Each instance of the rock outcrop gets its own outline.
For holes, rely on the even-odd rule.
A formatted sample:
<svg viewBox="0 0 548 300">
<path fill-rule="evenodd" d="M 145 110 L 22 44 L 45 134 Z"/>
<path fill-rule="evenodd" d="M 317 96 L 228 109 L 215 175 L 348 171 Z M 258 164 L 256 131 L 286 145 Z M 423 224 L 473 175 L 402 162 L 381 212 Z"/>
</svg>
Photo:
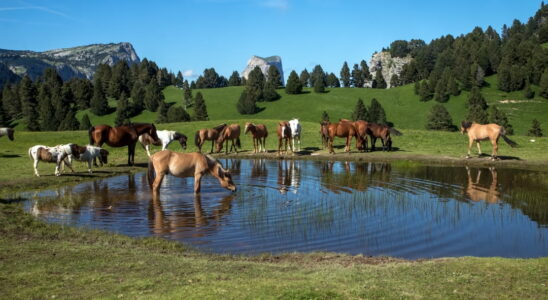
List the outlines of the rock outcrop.
<svg viewBox="0 0 548 300">
<path fill-rule="evenodd" d="M 27 75 L 33 79 L 33 80 L 42 75 L 46 68 L 56 68 L 60 76 L 65 80 L 75 77 L 86 78 L 91 79 L 98 65 L 102 63 L 106 64 L 113 65 L 119 61 L 124 60 L 131 64 L 141 62 L 133 47 L 130 43 L 124 42 L 123 43 L 99 44 L 52 50 L 42 52 L 11 50 L 0 49 L 0 62 L 9 68 L 11 72 L 20 77 Z"/>
<path fill-rule="evenodd" d="M 252 56 L 248 61 L 246 68 L 242 71 L 242 76 L 247 79 L 250 72 L 258 65 L 261 69 L 266 78 L 269 69 L 271 65 L 277 67 L 281 75 L 282 85 L 285 85 L 281 57 L 277 56 L 272 56 L 265 58 L 260 57 L 256 56 Z"/>
<path fill-rule="evenodd" d="M 404 65 L 408 64 L 412 60 L 412 56 L 407 56 L 402 58 L 398 57 L 392 57 L 390 52 L 384 51 L 373 54 L 369 64 L 369 70 L 374 79 L 376 73 L 378 69 L 381 69 L 382 74 L 387 84 L 387 88 L 391 88 L 390 80 L 395 73 L 399 77 L 402 71 Z M 365 87 L 371 87 L 371 81 L 365 83 Z"/>
</svg>

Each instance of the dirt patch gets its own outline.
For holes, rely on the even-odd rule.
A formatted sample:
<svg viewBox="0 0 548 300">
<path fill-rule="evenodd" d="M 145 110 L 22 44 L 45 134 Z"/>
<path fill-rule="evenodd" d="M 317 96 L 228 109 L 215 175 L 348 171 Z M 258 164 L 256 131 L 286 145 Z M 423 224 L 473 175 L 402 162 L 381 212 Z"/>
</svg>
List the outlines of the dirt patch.
<svg viewBox="0 0 548 300">
<path fill-rule="evenodd" d="M 505 100 L 499 100 L 498 102 L 503 104 L 507 104 L 524 103 L 541 103 L 541 101 L 529 100 L 512 100 L 509 99 Z"/>
</svg>

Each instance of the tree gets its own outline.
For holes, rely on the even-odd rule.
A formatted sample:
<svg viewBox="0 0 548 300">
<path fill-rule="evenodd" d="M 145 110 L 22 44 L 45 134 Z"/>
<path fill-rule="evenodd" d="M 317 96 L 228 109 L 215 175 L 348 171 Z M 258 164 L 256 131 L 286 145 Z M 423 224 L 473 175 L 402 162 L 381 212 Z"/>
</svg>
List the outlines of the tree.
<svg viewBox="0 0 548 300">
<path fill-rule="evenodd" d="M 200 121 L 204 121 L 209 120 L 207 109 L 205 102 L 205 101 L 201 92 L 197 92 L 195 99 L 194 112 L 194 116 L 195 120 Z"/>
<path fill-rule="evenodd" d="M 300 74 L 299 80 L 301 84 L 301 89 L 302 91 L 302 87 L 307 87 L 311 86 L 310 81 L 310 75 L 306 68 L 305 68 Z"/>
<path fill-rule="evenodd" d="M 19 119 L 22 113 L 21 110 L 21 105 L 16 88 L 16 86 L 12 85 L 7 85 L 3 87 L 2 96 L 2 101 L 3 107 L 7 115 L 9 116 L 10 120 L 14 120 Z"/>
<path fill-rule="evenodd" d="M 367 109 L 364 104 L 362 99 L 360 97 L 357 102 L 353 112 L 351 116 L 352 121 L 363 120 L 365 121 L 369 119 Z"/>
<path fill-rule="evenodd" d="M 125 93 L 123 91 L 117 104 L 116 114 L 114 122 L 115 127 L 116 126 L 121 126 L 121 125 L 129 123 L 129 119 L 131 114 L 129 103 L 129 102 Z"/>
<path fill-rule="evenodd" d="M 321 119 L 321 121 L 325 121 L 329 122 L 330 118 L 329 120 L 329 116 L 327 112 L 328 111 L 323 111 Z"/>
<path fill-rule="evenodd" d="M 527 81 L 525 87 L 523 91 L 523 95 L 526 99 L 530 99 L 534 98 L 535 92 L 531 89 L 529 81 Z"/>
<path fill-rule="evenodd" d="M 175 78 L 175 83 L 174 83 L 177 88 L 182 88 L 183 86 L 184 79 L 182 74 L 179 70 Z"/>
<path fill-rule="evenodd" d="M 364 86 L 364 79 L 363 81 L 364 76 L 362 75 L 362 71 L 359 67 L 358 64 L 354 64 L 353 69 L 351 75 L 351 83 L 354 87 L 359 88 L 363 88 Z"/>
<path fill-rule="evenodd" d="M 267 85 L 268 83 L 275 89 L 276 89 L 282 86 L 281 74 L 280 73 L 277 67 L 273 65 L 270 65 L 270 66 L 267 73 Z"/>
<path fill-rule="evenodd" d="M 449 93 L 446 88 L 447 88 L 447 86 L 446 82 L 442 80 L 438 80 L 435 90 L 434 97 L 435 100 L 442 103 L 447 102 L 449 99 Z"/>
<path fill-rule="evenodd" d="M 155 80 L 151 80 L 149 84 L 146 86 L 145 91 L 145 97 L 144 102 L 146 109 L 152 112 L 156 111 L 160 103 L 160 102 L 164 100 L 164 97 L 158 84 Z"/>
<path fill-rule="evenodd" d="M 69 81 L 70 86 L 77 105 L 79 110 L 83 110 L 89 108 L 91 99 L 93 95 L 93 85 L 90 80 L 79 78 L 74 78 Z"/>
<path fill-rule="evenodd" d="M 90 102 L 90 108 L 91 112 L 98 116 L 100 116 L 108 114 L 110 109 L 109 108 L 108 102 L 106 98 L 103 90 L 102 81 L 96 78 L 95 82 L 93 96 Z"/>
<path fill-rule="evenodd" d="M 199 76 L 197 80 L 196 81 L 196 88 L 216 88 L 224 86 L 223 82 L 217 73 L 214 68 L 206 68 L 204 71 L 203 76 Z"/>
<path fill-rule="evenodd" d="M 325 86 L 324 82 L 321 78 L 317 78 L 314 82 L 314 86 L 313 86 L 315 94 L 316 93 L 324 93 L 325 91 Z"/>
<path fill-rule="evenodd" d="M 131 116 L 134 116 L 140 114 L 145 108 L 145 104 L 146 93 L 145 89 L 140 81 L 136 81 L 133 86 L 131 93 L 132 104 L 131 107 Z"/>
<path fill-rule="evenodd" d="M 128 64 L 125 60 L 121 60 L 116 63 L 112 69 L 112 71 L 108 89 L 108 94 L 115 99 L 119 99 L 122 93 L 129 94 L 130 90 L 130 72 Z"/>
<path fill-rule="evenodd" d="M 30 78 L 26 74 L 19 84 L 19 96 L 21 103 L 22 113 L 26 124 L 26 128 L 31 131 L 36 131 L 40 130 L 38 119 L 38 114 L 36 110 L 37 104 L 37 95 L 36 90 Z"/>
<path fill-rule="evenodd" d="M 346 61 L 345 61 L 341 69 L 340 74 L 340 80 L 341 80 L 344 87 L 350 87 L 351 81 L 351 77 L 350 70 Z"/>
<path fill-rule="evenodd" d="M 511 91 L 511 79 L 510 66 L 507 59 L 503 59 L 500 64 L 498 68 L 498 88 L 499 90 L 508 92 Z"/>
<path fill-rule="evenodd" d="M 156 123 L 167 123 L 168 121 L 167 115 L 168 109 L 167 104 L 164 102 L 166 101 L 161 101 L 158 108 L 157 114 Z"/>
<path fill-rule="evenodd" d="M 185 109 L 187 109 L 193 105 L 192 92 L 187 80 L 185 80 L 183 84 L 183 91 L 184 101 L 183 101 Z"/>
<path fill-rule="evenodd" d="M 391 77 L 390 82 L 390 87 L 396 87 L 401 85 L 400 80 L 397 74 L 393 74 Z"/>
<path fill-rule="evenodd" d="M 51 96 L 50 91 L 47 85 L 44 83 L 40 86 L 38 95 L 39 105 L 39 113 L 40 127 L 42 131 L 54 131 L 58 129 L 60 124 L 57 121 L 55 117 L 55 109 L 51 101 Z"/>
<path fill-rule="evenodd" d="M 506 115 L 503 111 L 500 110 L 494 105 L 490 107 L 489 112 L 489 123 L 494 123 L 499 125 L 503 127 L 508 135 L 512 135 L 514 132 L 512 125 L 510 124 Z"/>
<path fill-rule="evenodd" d="M 61 131 L 73 130 L 77 130 L 80 128 L 80 124 L 76 117 L 76 114 L 75 109 L 70 108 L 64 119 L 60 124 L 58 130 Z"/>
<path fill-rule="evenodd" d="M 415 95 L 419 95 L 421 87 L 421 83 L 420 81 L 416 81 L 414 84 L 414 93 Z"/>
<path fill-rule="evenodd" d="M 419 92 L 420 101 L 427 101 L 431 99 L 432 99 L 432 93 L 430 90 L 430 88 L 427 80 L 425 80 L 420 83 L 420 87 Z"/>
<path fill-rule="evenodd" d="M 367 64 L 365 61 L 366 60 L 361 60 L 360 64 L 360 68 L 362 77 L 362 81 L 365 83 L 366 81 L 371 80 L 371 76 L 368 65 Z"/>
<path fill-rule="evenodd" d="M 174 105 L 173 105 L 168 109 L 167 114 L 167 120 L 169 123 L 178 122 L 186 122 L 190 121 L 190 116 L 187 111 L 182 108 L 182 107 Z"/>
<path fill-rule="evenodd" d="M 320 65 L 316 65 L 310 75 L 310 81 L 314 87 L 314 84 L 315 86 L 317 81 L 321 81 L 324 87 L 326 86 L 326 75 L 321 66 Z"/>
<path fill-rule="evenodd" d="M 241 77 L 240 77 L 238 72 L 237 71 L 233 71 L 233 72 L 229 78 L 228 83 L 229 86 L 240 86 L 241 84 Z M 188 83 L 187 84 L 188 86 Z"/>
<path fill-rule="evenodd" d="M 376 88 L 381 89 L 386 89 L 387 87 L 386 81 L 385 80 L 382 74 L 382 73 L 381 69 L 377 69 L 375 77 L 376 87 Z"/>
<path fill-rule="evenodd" d="M 426 125 L 426 129 L 432 130 L 436 130 L 455 131 L 456 128 L 448 111 L 443 105 L 439 104 L 435 104 L 432 108 L 428 117 L 428 121 Z"/>
<path fill-rule="evenodd" d="M 368 122 L 371 122 L 385 125 L 387 124 L 386 115 L 386 114 L 383 108 L 379 102 L 374 98 L 373 98 L 370 105 L 368 112 L 369 112 L 369 118 Z"/>
<path fill-rule="evenodd" d="M 280 96 L 276 91 L 274 83 L 270 81 L 267 81 L 264 86 L 263 93 L 262 91 L 264 101 L 272 101 L 276 100 L 280 98 Z"/>
<path fill-rule="evenodd" d="M 248 96 L 254 97 L 255 102 L 260 102 L 264 101 L 263 93 L 265 82 L 265 78 L 260 68 L 257 65 L 248 75 L 246 86 L 246 90 L 248 91 Z"/>
<path fill-rule="evenodd" d="M 300 94 L 302 91 L 303 86 L 296 72 L 293 70 L 290 74 L 287 81 L 286 85 L 285 90 L 287 94 Z"/>
<path fill-rule="evenodd" d="M 472 89 L 467 102 L 467 107 L 475 106 L 479 106 L 481 109 L 485 110 L 489 107 L 488 106 L 478 87 L 477 87 L 472 88 Z"/>
<path fill-rule="evenodd" d="M 245 89 L 241 94 L 239 100 L 237 104 L 237 109 L 240 114 L 253 114 L 257 112 L 258 111 L 258 107 L 256 105 L 255 97 L 254 97 L 249 93 L 248 89 Z"/>
<path fill-rule="evenodd" d="M 336 87 L 336 88 L 340 87 L 340 82 L 339 80 L 334 73 L 330 73 L 327 77 L 327 83 L 328 87 Z"/>
<path fill-rule="evenodd" d="M 460 89 L 459 89 L 457 81 L 453 78 L 455 77 L 450 77 L 448 84 L 448 90 L 451 95 L 456 96 L 460 95 Z"/>
<path fill-rule="evenodd" d="M 3 108 L 2 100 L 1 97 L 1 93 L 0 96 L 0 126 L 9 126 L 9 122 L 10 123 L 8 115 L 5 112 Z"/>
<path fill-rule="evenodd" d="M 544 97 L 544 98 L 548 99 L 548 68 L 546 68 L 541 77 L 539 85 L 540 88 L 539 91 L 540 96 Z"/>
<path fill-rule="evenodd" d="M 91 122 L 87 113 L 85 114 L 84 114 L 80 123 L 80 130 L 87 130 L 92 127 L 92 126 Z"/>
<path fill-rule="evenodd" d="M 540 122 L 536 119 L 533 119 L 532 122 L 532 126 L 529 130 L 527 134 L 529 136 L 542 137 L 543 135 Z"/>
<path fill-rule="evenodd" d="M 405 57 L 410 51 L 410 50 L 408 46 L 408 42 L 404 40 L 395 40 L 397 41 L 393 41 L 390 45 L 389 51 L 392 57 Z"/>
</svg>

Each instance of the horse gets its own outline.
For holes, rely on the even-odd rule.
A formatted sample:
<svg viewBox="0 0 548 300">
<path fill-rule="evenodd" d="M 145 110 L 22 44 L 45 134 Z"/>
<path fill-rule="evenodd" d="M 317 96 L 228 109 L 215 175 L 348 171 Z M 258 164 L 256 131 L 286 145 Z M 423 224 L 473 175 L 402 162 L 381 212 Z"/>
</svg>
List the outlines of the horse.
<svg viewBox="0 0 548 300">
<path fill-rule="evenodd" d="M 38 162 L 41 161 L 53 163 L 56 163 L 55 176 L 61 176 L 61 165 L 67 156 L 72 155 L 77 158 L 86 151 L 86 147 L 79 146 L 76 144 L 67 144 L 65 145 L 59 145 L 54 147 L 50 147 L 42 145 L 36 145 L 28 149 L 28 155 L 34 162 L 33 166 L 35 175 L 39 177 L 40 175 L 37 168 L 38 166 Z M 67 165 L 74 173 L 74 170 L 69 162 Z"/>
<path fill-rule="evenodd" d="M 0 128 L 0 137 L 4 136 L 8 136 L 9 140 L 12 141 L 14 140 L 14 131 L 16 131 L 12 128 Z"/>
<path fill-rule="evenodd" d="M 148 181 L 153 193 L 158 193 L 160 186 L 165 175 L 168 174 L 179 177 L 189 177 L 194 176 L 194 193 L 200 193 L 201 187 L 201 179 L 204 175 L 209 174 L 217 178 L 221 186 L 234 192 L 237 188 L 233 182 L 230 172 L 224 169 L 220 163 L 212 157 L 197 152 L 191 153 L 179 153 L 168 150 L 163 150 L 151 156 L 148 163 L 148 170 L 147 175 Z"/>
<path fill-rule="evenodd" d="M 477 174 L 476 181 L 473 181 L 469 167 L 467 165 L 466 169 L 468 178 L 468 183 L 466 189 L 466 193 L 470 199 L 475 202 L 484 201 L 487 203 L 494 204 L 500 202 L 500 193 L 498 190 L 497 172 L 494 167 L 490 167 L 489 170 L 491 173 L 492 178 L 491 183 L 488 188 L 484 187 L 480 185 L 481 169 L 479 169 Z"/>
<path fill-rule="evenodd" d="M 295 149 L 299 149 L 296 151 L 300 151 L 301 137 L 301 129 L 302 129 L 298 119 L 295 118 L 291 120 L 290 119 L 289 123 L 291 130 L 291 136 L 292 148 Z M 298 144 L 298 148 L 295 144 L 297 140 Z"/>
<path fill-rule="evenodd" d="M 350 122 L 346 121 L 341 121 L 338 123 L 331 123 L 327 121 L 323 121 L 320 123 L 321 127 L 321 131 L 327 131 L 328 135 L 328 143 L 329 153 L 334 154 L 333 146 L 333 142 L 335 137 L 341 137 L 346 138 L 345 152 L 350 152 L 350 144 L 352 137 L 357 137 L 356 132 L 354 125 Z"/>
<path fill-rule="evenodd" d="M 146 133 L 141 135 L 138 140 L 146 151 L 148 156 L 151 157 L 150 150 L 150 144 L 157 146 L 162 146 L 162 150 L 166 150 L 169 144 L 175 140 L 179 142 L 183 150 L 186 150 L 187 142 L 187 138 L 184 134 L 174 131 L 162 130 L 157 131 L 158 140 L 156 141 L 149 135 Z"/>
<path fill-rule="evenodd" d="M 223 143 L 227 140 L 231 140 L 232 143 L 230 149 L 231 153 L 233 148 L 237 154 L 237 148 L 241 148 L 240 137 L 239 139 L 240 133 L 240 126 L 237 124 L 230 124 L 223 129 L 216 141 L 216 152 L 220 153 L 223 147 Z M 228 141 L 226 147 L 225 154 L 229 153 L 228 146 Z"/>
<path fill-rule="evenodd" d="M 367 143 L 368 127 L 369 123 L 363 120 L 351 121 L 347 119 L 341 119 L 338 121 L 343 122 L 350 122 L 354 126 L 356 133 L 356 149 L 360 150 L 361 151 L 367 151 Z"/>
<path fill-rule="evenodd" d="M 96 146 L 87 145 L 84 152 L 77 157 L 71 154 L 64 159 L 62 163 L 61 168 L 63 168 L 63 164 L 68 165 L 66 166 L 71 166 L 73 158 L 79 161 L 86 162 L 88 163 L 88 171 L 91 175 L 92 171 L 91 166 L 93 161 L 98 158 L 101 165 L 108 163 L 108 158 L 109 152 L 106 150 Z"/>
<path fill-rule="evenodd" d="M 482 154 L 480 146 L 480 141 L 489 139 L 493 147 L 491 158 L 492 160 L 498 159 L 497 155 L 498 149 L 498 140 L 501 136 L 505 142 L 513 148 L 518 146 L 518 144 L 506 137 L 506 132 L 502 126 L 493 123 L 484 125 L 473 122 L 461 121 L 461 132 L 463 135 L 467 133 L 469 138 L 469 142 L 467 158 L 470 158 L 470 152 L 473 142 L 475 141 L 477 145 L 479 157 Z"/>
<path fill-rule="evenodd" d="M 258 124 L 256 125 L 252 123 L 248 122 L 246 122 L 244 130 L 244 135 L 251 131 L 253 141 L 254 153 L 263 152 L 267 152 L 265 144 L 266 144 L 266 139 L 268 136 L 268 132 L 266 126 L 263 124 Z M 262 151 L 261 149 L 262 146 Z"/>
<path fill-rule="evenodd" d="M 211 129 L 201 129 L 196 132 L 195 137 L 195 144 L 198 149 L 199 152 L 201 152 L 203 144 L 204 144 L 206 140 L 211 140 L 212 142 L 210 154 L 211 153 L 213 152 L 213 146 L 215 141 L 219 136 L 220 132 L 228 125 L 225 124 L 221 124 Z"/>
<path fill-rule="evenodd" d="M 284 151 L 287 155 L 288 142 L 289 144 L 289 148 L 293 153 L 293 149 L 290 141 L 291 137 L 291 130 L 289 122 L 285 121 L 280 121 L 277 128 L 278 142 L 278 155 L 281 155 L 282 151 L 281 150 L 283 144 L 285 145 L 284 147 Z"/>
<path fill-rule="evenodd" d="M 156 128 L 154 124 L 144 123 L 134 123 L 132 124 L 124 125 L 114 128 L 108 125 L 101 125 L 93 126 L 88 130 L 91 145 L 95 145 L 101 147 L 105 143 L 112 147 L 121 147 L 128 146 L 128 165 L 132 166 L 134 164 L 135 148 L 139 136 L 146 133 L 151 136 L 153 140 L 158 141 L 158 138 Z"/>
<path fill-rule="evenodd" d="M 381 138 L 382 146 L 383 151 L 392 151 L 392 140 L 390 135 L 392 134 L 396 136 L 401 136 L 402 134 L 401 132 L 392 127 L 380 124 L 374 123 L 368 123 L 368 134 L 371 139 L 371 151 L 375 151 L 375 146 L 377 138 Z"/>
<path fill-rule="evenodd" d="M 320 129 L 319 133 L 320 133 L 322 144 L 323 149 L 325 149 L 328 147 L 329 135 L 328 128 L 323 126 L 321 126 Z"/>
</svg>

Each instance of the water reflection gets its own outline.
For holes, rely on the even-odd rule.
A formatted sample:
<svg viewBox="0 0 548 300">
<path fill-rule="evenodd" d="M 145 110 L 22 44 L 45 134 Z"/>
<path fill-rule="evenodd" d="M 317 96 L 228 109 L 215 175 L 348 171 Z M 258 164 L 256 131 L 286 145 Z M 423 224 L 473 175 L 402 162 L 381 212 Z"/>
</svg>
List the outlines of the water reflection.
<svg viewBox="0 0 548 300">
<path fill-rule="evenodd" d="M 475 202 L 484 201 L 491 204 L 498 203 L 500 199 L 500 194 L 497 188 L 497 170 L 493 167 L 489 168 L 491 175 L 491 182 L 487 188 L 482 184 L 480 182 L 482 172 L 481 168 L 477 170 L 477 176 L 475 181 L 473 180 L 469 166 L 466 168 L 468 179 L 468 183 L 466 189 L 466 193 L 470 199 Z"/>
<path fill-rule="evenodd" d="M 280 194 L 285 194 L 290 191 L 295 194 L 297 193 L 300 185 L 300 161 L 290 160 L 278 160 L 277 163 L 278 175 L 277 179 L 278 187 Z"/>
</svg>

